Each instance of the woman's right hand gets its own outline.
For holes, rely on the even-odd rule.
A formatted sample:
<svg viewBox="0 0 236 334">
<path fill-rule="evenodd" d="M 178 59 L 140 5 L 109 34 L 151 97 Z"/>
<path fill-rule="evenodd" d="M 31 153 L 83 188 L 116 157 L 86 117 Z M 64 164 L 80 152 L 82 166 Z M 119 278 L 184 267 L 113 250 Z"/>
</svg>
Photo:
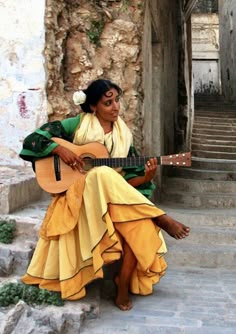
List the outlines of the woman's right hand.
<svg viewBox="0 0 236 334">
<path fill-rule="evenodd" d="M 85 173 L 84 172 L 83 168 L 84 164 L 83 160 L 73 152 L 64 146 L 58 145 L 52 152 L 52 154 L 56 154 L 68 165 L 73 169 L 78 169 L 81 173 Z"/>
</svg>

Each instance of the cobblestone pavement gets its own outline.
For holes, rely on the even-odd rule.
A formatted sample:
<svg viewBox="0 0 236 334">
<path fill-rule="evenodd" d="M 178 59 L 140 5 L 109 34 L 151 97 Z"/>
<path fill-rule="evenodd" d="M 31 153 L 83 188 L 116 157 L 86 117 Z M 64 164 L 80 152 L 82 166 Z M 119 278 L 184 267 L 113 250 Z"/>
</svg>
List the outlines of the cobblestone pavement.
<svg viewBox="0 0 236 334">
<path fill-rule="evenodd" d="M 114 306 L 114 287 L 111 281 L 107 281 L 102 284 L 102 291 L 100 303 L 100 314 L 98 319 L 90 320 L 86 320 L 80 333 L 85 334 L 114 334 L 118 333 L 143 334 L 174 334 L 178 333 L 197 334 L 236 334 L 236 271 L 227 271 L 222 269 L 186 268 L 170 268 L 161 280 L 159 284 L 155 286 L 153 295 L 147 296 L 132 296 L 133 305 L 133 309 L 129 311 L 123 312 Z"/>
</svg>

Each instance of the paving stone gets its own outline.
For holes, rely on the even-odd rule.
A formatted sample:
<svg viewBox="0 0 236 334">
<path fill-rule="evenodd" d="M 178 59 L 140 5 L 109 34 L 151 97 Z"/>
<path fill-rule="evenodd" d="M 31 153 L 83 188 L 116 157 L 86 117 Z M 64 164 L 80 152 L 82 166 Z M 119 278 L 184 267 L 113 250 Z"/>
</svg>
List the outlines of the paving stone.
<svg viewBox="0 0 236 334">
<path fill-rule="evenodd" d="M 236 300 L 234 290 L 230 291 L 229 286 L 232 287 L 232 281 L 235 281 L 236 271 L 223 270 L 217 269 L 205 269 L 177 267 L 166 270 L 166 274 L 161 280 L 159 284 L 155 286 L 153 294 L 149 296 L 131 296 L 133 303 L 133 309 L 124 313 L 114 306 L 114 302 L 112 298 L 108 296 L 103 292 L 100 304 L 100 317 L 92 321 L 86 321 L 81 330 L 81 334 L 136 333 L 140 334 L 165 333 L 177 334 L 179 333 L 226 334 L 224 333 L 232 334 L 236 332 Z M 102 287 L 106 289 L 106 283 Z"/>
</svg>

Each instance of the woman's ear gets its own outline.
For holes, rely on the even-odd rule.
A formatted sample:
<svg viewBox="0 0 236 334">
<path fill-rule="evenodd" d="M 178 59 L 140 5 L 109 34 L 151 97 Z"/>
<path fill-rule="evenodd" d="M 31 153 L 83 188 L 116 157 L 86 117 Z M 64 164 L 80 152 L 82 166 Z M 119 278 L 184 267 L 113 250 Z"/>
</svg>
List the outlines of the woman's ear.
<svg viewBox="0 0 236 334">
<path fill-rule="evenodd" d="M 94 113 L 96 114 L 96 106 L 92 105 L 90 105 L 90 108 L 93 112 Z"/>
</svg>

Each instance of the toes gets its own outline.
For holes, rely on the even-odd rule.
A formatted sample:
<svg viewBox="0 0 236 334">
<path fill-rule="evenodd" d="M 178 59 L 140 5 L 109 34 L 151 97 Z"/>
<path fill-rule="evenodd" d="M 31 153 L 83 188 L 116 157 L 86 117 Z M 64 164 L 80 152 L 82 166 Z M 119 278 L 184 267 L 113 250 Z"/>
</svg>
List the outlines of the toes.
<svg viewBox="0 0 236 334">
<path fill-rule="evenodd" d="M 189 236 L 190 230 L 190 228 L 186 226 L 183 225 L 183 228 L 180 233 L 182 234 L 180 235 L 184 238 L 188 236 Z"/>
<path fill-rule="evenodd" d="M 183 238 L 181 235 L 177 235 L 176 234 L 175 239 L 180 240 Z"/>
<path fill-rule="evenodd" d="M 188 234 L 189 234 L 190 230 L 190 228 L 185 226 L 182 228 L 184 228 L 184 232 Z"/>
<path fill-rule="evenodd" d="M 174 239 L 178 239 L 177 240 L 185 238 L 189 236 L 189 232 L 185 230 L 181 230 L 177 232 L 174 237 L 176 238 Z"/>
<path fill-rule="evenodd" d="M 127 311 L 131 309 L 132 309 L 133 306 L 131 302 L 126 303 L 128 304 L 124 304 L 116 303 L 116 304 L 119 309 L 123 311 Z"/>
</svg>

